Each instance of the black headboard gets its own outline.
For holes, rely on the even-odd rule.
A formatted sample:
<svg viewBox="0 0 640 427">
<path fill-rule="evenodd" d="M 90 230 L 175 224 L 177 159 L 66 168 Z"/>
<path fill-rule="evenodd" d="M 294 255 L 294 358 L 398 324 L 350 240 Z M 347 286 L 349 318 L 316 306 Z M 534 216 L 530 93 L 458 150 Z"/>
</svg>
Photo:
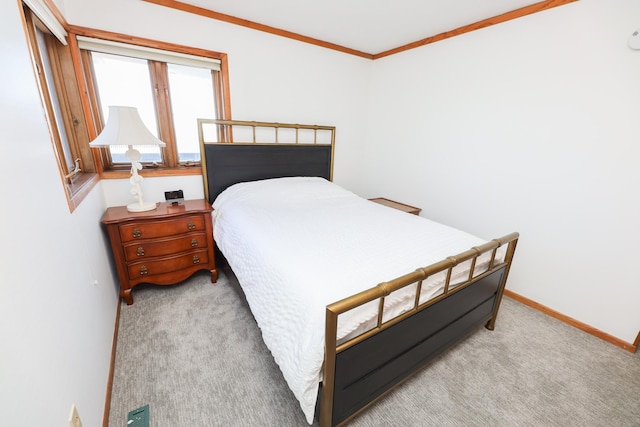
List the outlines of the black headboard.
<svg viewBox="0 0 640 427">
<path fill-rule="evenodd" d="M 299 176 L 317 176 L 332 180 L 334 135 L 334 127 L 308 125 L 293 125 L 274 123 L 207 120 L 198 120 L 201 127 L 201 122 L 232 126 L 238 123 L 247 126 L 280 127 L 300 129 L 310 129 L 331 130 L 331 135 L 329 143 L 298 143 L 298 134 L 296 129 L 296 141 L 292 143 L 281 143 L 277 140 L 271 143 L 220 143 L 205 142 L 201 132 L 200 139 L 205 197 L 212 203 L 219 194 L 228 187 L 237 183 L 272 178 Z"/>
</svg>

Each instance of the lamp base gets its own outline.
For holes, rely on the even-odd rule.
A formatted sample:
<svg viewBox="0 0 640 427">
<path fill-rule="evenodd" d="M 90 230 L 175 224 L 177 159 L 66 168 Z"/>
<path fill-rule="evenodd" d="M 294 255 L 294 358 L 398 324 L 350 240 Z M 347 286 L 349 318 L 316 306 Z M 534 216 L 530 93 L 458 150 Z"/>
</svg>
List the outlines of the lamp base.
<svg viewBox="0 0 640 427">
<path fill-rule="evenodd" d="M 157 203 L 153 202 L 147 202 L 141 203 L 138 202 L 127 205 L 127 210 L 130 212 L 141 212 L 153 210 L 157 208 Z"/>
</svg>

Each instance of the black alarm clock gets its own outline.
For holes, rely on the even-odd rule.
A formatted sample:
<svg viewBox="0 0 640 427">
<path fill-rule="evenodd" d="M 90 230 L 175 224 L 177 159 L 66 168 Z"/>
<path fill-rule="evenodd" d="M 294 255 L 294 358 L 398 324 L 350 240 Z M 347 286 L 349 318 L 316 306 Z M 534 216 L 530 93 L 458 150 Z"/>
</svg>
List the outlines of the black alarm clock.
<svg viewBox="0 0 640 427">
<path fill-rule="evenodd" d="M 172 204 L 172 205 L 176 205 L 182 203 L 184 200 L 183 191 L 181 190 L 176 190 L 174 191 L 168 191 L 164 193 L 166 201 Z"/>
</svg>

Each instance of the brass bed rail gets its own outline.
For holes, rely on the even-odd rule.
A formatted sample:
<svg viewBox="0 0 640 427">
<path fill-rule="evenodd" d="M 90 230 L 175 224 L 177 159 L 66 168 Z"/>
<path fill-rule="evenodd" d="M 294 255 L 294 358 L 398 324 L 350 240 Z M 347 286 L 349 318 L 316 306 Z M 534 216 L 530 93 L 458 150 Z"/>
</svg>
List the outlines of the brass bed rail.
<svg viewBox="0 0 640 427">
<path fill-rule="evenodd" d="M 199 138 L 202 143 L 216 143 L 255 144 L 264 143 L 287 144 L 314 144 L 334 145 L 335 141 L 335 126 L 310 125 L 270 122 L 232 120 L 210 119 L 198 119 L 198 124 Z M 249 128 L 251 136 L 248 140 L 236 141 L 234 137 L 234 129 L 238 127 L 238 132 L 243 128 Z M 271 140 L 259 141 L 257 130 L 262 130 L 269 129 L 273 131 Z M 206 139 L 205 128 L 209 125 L 215 126 L 215 131 L 216 137 L 215 141 Z M 280 129 L 293 129 L 294 138 L 281 141 L 283 134 Z M 312 133 L 313 137 L 311 140 L 305 140 L 301 137 L 305 130 Z M 326 133 L 328 135 L 327 139 L 319 141 L 318 137 Z M 262 136 L 268 135 L 262 132 Z"/>
<path fill-rule="evenodd" d="M 493 330 L 499 307 L 519 236 L 519 233 L 511 233 L 443 260 L 373 287 L 327 306 L 326 311 L 325 342 L 325 354 L 322 389 L 322 404 L 320 408 L 320 426 L 334 425 L 331 419 L 333 407 L 336 358 L 338 354 L 389 328 L 407 318 L 446 298 L 455 293 L 459 292 L 482 279 L 504 268 L 498 289 L 496 301 L 491 318 L 486 324 L 487 329 Z M 370 329 L 341 343 L 337 343 L 338 316 L 376 300 L 379 300 L 378 312 L 376 325 Z M 384 300 L 389 294 L 416 283 L 414 303 L 411 309 L 383 322 Z M 434 275 L 447 271 L 443 292 L 420 304 L 420 296 L 423 281 Z M 462 283 L 450 287 L 451 272 L 457 265 L 470 260 L 471 264 L 469 275 Z M 474 276 L 478 256 L 491 252 L 491 258 L 485 271 Z M 497 249 L 508 244 L 503 259 L 496 261 Z M 348 419 L 360 412 L 360 409 Z"/>
</svg>

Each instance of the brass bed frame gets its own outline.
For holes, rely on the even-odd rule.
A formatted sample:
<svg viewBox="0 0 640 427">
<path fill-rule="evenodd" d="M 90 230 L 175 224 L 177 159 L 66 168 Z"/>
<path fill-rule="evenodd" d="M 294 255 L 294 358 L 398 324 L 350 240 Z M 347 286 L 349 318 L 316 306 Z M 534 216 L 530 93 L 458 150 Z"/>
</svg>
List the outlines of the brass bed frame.
<svg viewBox="0 0 640 427">
<path fill-rule="evenodd" d="M 489 330 L 493 330 L 519 236 L 518 232 L 507 235 L 371 288 L 327 306 L 325 329 L 325 355 L 316 416 L 323 427 L 344 424 L 426 365 L 443 351 L 452 346 L 483 325 Z M 205 193 L 210 202 L 227 187 L 238 182 L 290 176 L 319 176 L 332 180 L 335 127 L 323 126 L 241 121 L 198 119 Z M 377 324 L 373 328 L 344 342 L 338 342 L 336 335 L 339 315 L 375 300 L 379 301 Z M 396 317 L 383 321 L 385 298 L 393 292 L 415 284 L 415 297 L 412 309 Z M 421 304 L 419 296 L 423 282 L 429 277 L 446 272 L 444 292 Z M 451 272 L 462 262 L 471 262 L 471 271 L 463 283 L 450 287 Z M 485 253 L 491 254 L 488 267 L 479 274 L 474 272 L 478 258 Z M 245 129 L 243 134 L 250 136 L 242 143 L 235 137 L 243 133 L 235 129 Z M 497 249 L 506 245 L 504 258 L 496 258 Z M 300 131 L 312 133 L 310 140 L 302 141 Z M 264 136 L 267 128 L 271 137 L 261 142 L 258 135 Z M 330 134 L 321 143 L 317 140 L 320 133 Z M 287 140 L 282 137 L 282 130 L 291 131 Z M 214 141 L 208 140 L 207 136 L 213 136 Z"/>
</svg>

